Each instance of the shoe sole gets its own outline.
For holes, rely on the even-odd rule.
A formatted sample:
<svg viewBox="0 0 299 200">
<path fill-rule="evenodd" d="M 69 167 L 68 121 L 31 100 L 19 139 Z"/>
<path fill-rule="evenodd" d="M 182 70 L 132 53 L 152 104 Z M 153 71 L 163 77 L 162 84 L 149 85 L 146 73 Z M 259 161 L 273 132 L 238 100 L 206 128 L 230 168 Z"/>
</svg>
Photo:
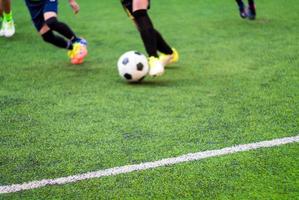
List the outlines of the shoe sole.
<svg viewBox="0 0 299 200">
<path fill-rule="evenodd" d="M 155 77 L 162 76 L 164 74 L 165 70 L 162 71 L 154 74 L 149 73 L 149 74 L 151 77 Z"/>
<path fill-rule="evenodd" d="M 4 37 L 8 38 L 12 37 L 15 33 L 8 35 L 5 34 Z"/>
</svg>

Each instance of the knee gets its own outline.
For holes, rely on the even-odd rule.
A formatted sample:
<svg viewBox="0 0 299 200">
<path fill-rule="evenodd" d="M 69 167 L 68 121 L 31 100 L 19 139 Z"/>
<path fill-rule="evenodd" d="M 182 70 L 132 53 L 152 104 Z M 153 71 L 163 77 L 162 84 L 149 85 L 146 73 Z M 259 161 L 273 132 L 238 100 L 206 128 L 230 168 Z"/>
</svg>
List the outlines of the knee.
<svg viewBox="0 0 299 200">
<path fill-rule="evenodd" d="M 52 17 L 48 19 L 45 21 L 45 22 L 47 26 L 51 29 L 55 29 L 55 28 L 58 24 L 59 23 L 57 19 L 57 17 Z"/>
<path fill-rule="evenodd" d="M 134 12 L 140 10 L 146 10 L 148 8 L 149 2 L 148 0 L 134 0 L 133 3 L 133 10 Z"/>
<path fill-rule="evenodd" d="M 138 19 L 142 17 L 148 17 L 147 10 L 143 9 L 145 10 L 137 10 L 132 13 L 133 17 L 136 19 Z"/>
</svg>

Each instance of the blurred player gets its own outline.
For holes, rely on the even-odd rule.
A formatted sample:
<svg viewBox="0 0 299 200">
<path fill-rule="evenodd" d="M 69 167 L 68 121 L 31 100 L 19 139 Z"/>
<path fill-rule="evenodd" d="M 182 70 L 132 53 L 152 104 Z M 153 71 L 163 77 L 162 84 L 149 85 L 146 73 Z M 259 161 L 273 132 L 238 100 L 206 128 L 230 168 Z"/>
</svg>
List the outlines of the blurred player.
<svg viewBox="0 0 299 200">
<path fill-rule="evenodd" d="M 248 0 L 248 7 L 245 7 L 244 2 L 241 0 L 236 0 L 237 3 L 239 7 L 239 10 L 241 18 L 245 19 L 246 18 L 251 19 L 249 20 L 254 20 L 256 17 L 256 9 L 255 5 L 254 0 Z"/>
<path fill-rule="evenodd" d="M 9 0 L 0 0 L 0 36 L 10 37 L 14 35 L 15 33 L 15 28 L 13 19 L 12 15 L 11 6 L 11 1 Z"/>
<path fill-rule="evenodd" d="M 177 62 L 179 58 L 178 52 L 173 48 L 171 48 L 163 38 L 161 34 L 155 29 L 149 16 L 148 11 L 150 7 L 150 0 L 121 0 L 122 4 L 129 16 L 135 23 L 143 41 L 144 45 L 149 57 L 149 62 L 150 70 L 149 74 L 152 76 L 161 76 L 164 72 L 164 66 L 173 63 Z"/>
<path fill-rule="evenodd" d="M 87 43 L 84 39 L 77 37 L 70 27 L 64 23 L 59 21 L 57 18 L 58 4 L 58 0 L 25 0 L 27 6 L 30 12 L 32 20 L 37 30 L 45 42 L 53 44 L 57 47 L 67 49 L 69 50 L 68 54 L 71 60 L 71 64 L 79 64 L 83 63 L 84 59 L 87 54 Z M 77 4 L 75 0 L 69 0 L 69 3 L 75 14 L 79 12 L 80 8 L 78 4 Z M 55 32 L 59 34 L 55 34 Z"/>
</svg>

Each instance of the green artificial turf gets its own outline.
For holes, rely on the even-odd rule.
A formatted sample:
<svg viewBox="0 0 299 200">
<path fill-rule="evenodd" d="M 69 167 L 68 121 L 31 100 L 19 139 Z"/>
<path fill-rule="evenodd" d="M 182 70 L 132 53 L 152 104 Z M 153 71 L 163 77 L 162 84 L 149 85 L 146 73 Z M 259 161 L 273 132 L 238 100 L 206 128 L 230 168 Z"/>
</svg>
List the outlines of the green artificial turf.
<svg viewBox="0 0 299 200">
<path fill-rule="evenodd" d="M 168 69 L 163 77 L 146 79 L 142 84 L 125 84 L 118 75 L 116 68 L 117 59 L 123 53 L 130 50 L 144 51 L 139 35 L 117 1 L 80 0 L 81 13 L 74 17 L 66 1 L 60 1 L 60 19 L 66 22 L 81 36 L 89 41 L 89 55 L 82 66 L 71 66 L 64 50 L 57 49 L 43 42 L 32 25 L 23 1 L 14 1 L 13 6 L 17 32 L 12 39 L 0 38 L 0 185 L 4 185 L 65 176 L 118 166 L 156 160 L 177 155 L 282 137 L 299 135 L 299 58 L 298 31 L 299 6 L 296 0 L 257 1 L 258 16 L 256 21 L 240 20 L 235 2 L 202 0 L 198 1 L 159 0 L 152 2 L 151 15 L 155 25 L 173 46 L 180 51 L 181 61 Z M 183 197 L 228 199 L 232 198 L 265 199 L 273 192 L 273 198 L 295 199 L 298 193 L 298 144 L 273 149 L 235 155 L 155 170 L 54 187 L 25 192 L 23 197 L 41 199 L 55 197 L 76 198 L 76 192 L 83 198 L 99 196 L 137 198 L 143 196 L 149 198 Z M 240 163 L 237 172 L 249 180 L 232 179 L 229 175 L 234 172 L 234 162 Z M 285 190 L 279 187 L 268 188 L 271 182 L 287 183 Z M 264 173 L 275 164 L 275 177 Z M 185 183 L 176 190 L 171 180 Z M 14 198 L 22 197 L 22 193 L 3 196 Z M 195 187 L 199 178 L 204 180 L 203 186 Z M 235 189 L 245 184 L 244 193 Z M 222 162 L 226 163 L 225 167 L 217 168 Z M 255 170 L 261 165 L 268 165 L 260 170 Z M 138 184 L 144 181 L 150 185 Z M 217 185 L 227 183 L 218 189 Z M 258 177 L 263 177 L 261 185 Z M 278 153 L 282 159 L 276 158 Z"/>
<path fill-rule="evenodd" d="M 31 191 L 20 192 L 12 195 L 3 195 L 6 197 L 12 197 L 22 199 L 107 199 L 212 199 L 275 199 L 279 200 L 284 199 L 298 199 L 299 175 L 298 163 L 299 159 L 298 155 L 299 147 L 298 143 L 285 146 L 259 150 L 227 156 L 214 158 L 173 166 L 160 168 L 153 170 L 138 172 L 92 180 L 60 186 L 51 186 Z"/>
</svg>

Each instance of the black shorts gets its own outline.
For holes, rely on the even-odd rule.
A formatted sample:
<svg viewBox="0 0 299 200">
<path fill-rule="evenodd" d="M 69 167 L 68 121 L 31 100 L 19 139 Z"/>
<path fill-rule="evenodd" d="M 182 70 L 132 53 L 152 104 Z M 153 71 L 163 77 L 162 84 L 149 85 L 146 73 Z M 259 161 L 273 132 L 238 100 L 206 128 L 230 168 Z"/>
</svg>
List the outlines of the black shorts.
<svg viewBox="0 0 299 200">
<path fill-rule="evenodd" d="M 121 0 L 121 2 L 124 8 L 130 16 L 132 15 L 133 11 L 133 0 Z M 148 0 L 149 2 L 148 9 L 150 9 L 150 0 Z"/>
</svg>

